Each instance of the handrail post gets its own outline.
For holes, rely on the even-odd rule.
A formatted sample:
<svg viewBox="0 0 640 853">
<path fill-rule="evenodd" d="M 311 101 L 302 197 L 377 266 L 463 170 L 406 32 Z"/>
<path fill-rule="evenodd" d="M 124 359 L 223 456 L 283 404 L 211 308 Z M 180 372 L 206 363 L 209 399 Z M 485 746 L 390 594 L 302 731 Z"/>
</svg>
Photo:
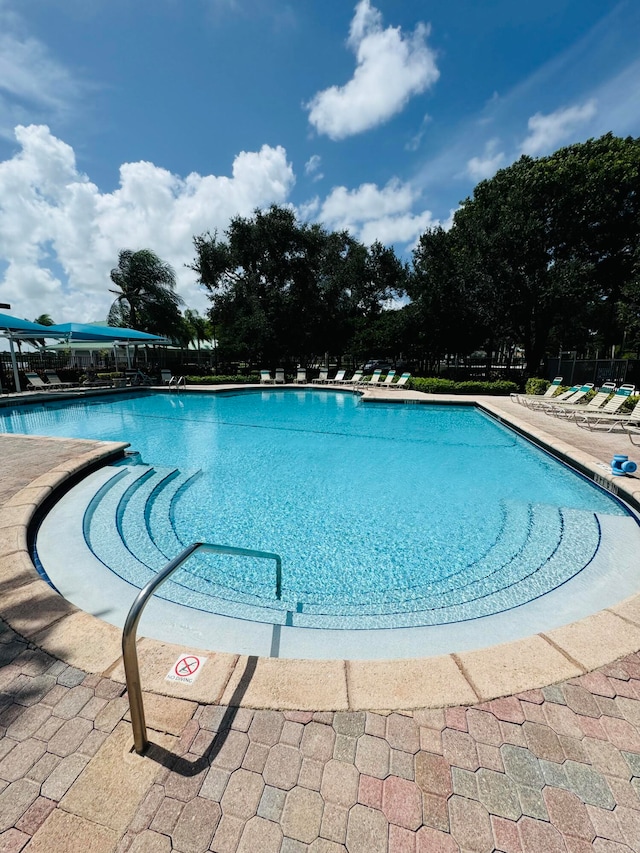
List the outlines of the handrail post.
<svg viewBox="0 0 640 853">
<path fill-rule="evenodd" d="M 201 542 L 191 544 L 172 560 L 140 590 L 129 611 L 123 628 L 122 643 L 122 650 L 135 750 L 139 754 L 143 754 L 149 745 L 147 734 L 136 644 L 137 628 L 145 606 L 153 593 L 166 580 L 196 551 L 200 549 L 214 553 L 272 559 L 276 560 L 276 599 L 281 599 L 282 573 L 280 556 L 274 553 Z"/>
</svg>

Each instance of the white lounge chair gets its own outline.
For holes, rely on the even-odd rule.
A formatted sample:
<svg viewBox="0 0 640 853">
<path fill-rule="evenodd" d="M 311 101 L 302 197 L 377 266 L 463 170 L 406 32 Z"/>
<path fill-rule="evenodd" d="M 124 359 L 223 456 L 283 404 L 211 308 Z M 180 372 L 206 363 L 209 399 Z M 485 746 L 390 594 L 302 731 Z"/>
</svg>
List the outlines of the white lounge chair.
<svg viewBox="0 0 640 853">
<path fill-rule="evenodd" d="M 345 374 L 347 370 L 338 370 L 334 378 L 328 380 L 328 384 L 340 384 L 344 379 Z"/>
<path fill-rule="evenodd" d="M 25 375 L 28 381 L 27 389 L 36 390 L 54 390 L 54 386 L 42 380 L 38 374 L 31 372 L 25 372 Z"/>
<path fill-rule="evenodd" d="M 564 417 L 571 418 L 575 415 L 580 416 L 586 412 L 591 412 L 601 410 L 616 390 L 615 382 L 605 382 L 599 389 L 592 399 L 587 404 L 582 404 L 578 402 L 580 397 L 575 395 L 560 405 L 555 405 L 551 407 L 546 410 L 559 417 Z"/>
<path fill-rule="evenodd" d="M 389 370 L 384 380 L 378 384 L 384 387 L 388 387 L 392 384 L 394 379 L 396 375 L 396 370 Z"/>
<path fill-rule="evenodd" d="M 391 389 L 395 389 L 400 388 L 406 385 L 407 381 L 411 378 L 411 372 L 405 372 L 399 377 L 398 381 L 388 386 Z"/>
<path fill-rule="evenodd" d="M 527 406 L 527 397 L 535 396 L 543 399 L 546 398 L 552 398 L 556 393 L 560 385 L 561 386 L 563 377 L 559 376 L 556 376 L 542 395 L 531 395 L 516 393 L 511 393 L 510 397 L 513 401 Z"/>
<path fill-rule="evenodd" d="M 296 373 L 295 384 L 304 384 L 307 382 L 306 373 L 306 369 L 298 368 Z"/>
<path fill-rule="evenodd" d="M 589 429 L 604 424 L 611 423 L 610 417 L 617 414 L 626 401 L 635 391 L 635 386 L 632 384 L 623 384 L 603 407 L 596 412 L 592 412 L 572 413 L 572 418 L 578 426 L 584 426 Z M 618 416 L 623 418 L 626 416 Z"/>
<path fill-rule="evenodd" d="M 277 368 L 275 374 L 275 384 L 285 384 L 285 378 L 284 369 L 280 368 Z"/>
<path fill-rule="evenodd" d="M 581 411 L 589 408 L 590 410 L 599 408 L 607 399 L 612 391 L 616 389 L 612 382 L 610 388 L 602 387 L 588 403 L 581 402 L 594 388 L 593 383 L 584 383 L 571 397 L 563 401 L 557 403 L 552 399 L 547 401 L 549 405 L 542 405 L 541 408 L 545 411 L 557 417 L 566 417 L 573 411 L 577 410 Z"/>
<path fill-rule="evenodd" d="M 363 371 L 359 370 L 360 371 L 356 371 L 350 379 L 343 379 L 340 384 L 346 385 L 353 386 L 360 384 L 363 375 Z"/>
<path fill-rule="evenodd" d="M 260 370 L 260 384 L 273 384 L 274 380 L 268 370 Z"/>
<path fill-rule="evenodd" d="M 328 380 L 328 369 L 324 368 L 320 369 L 319 376 L 311 380 L 313 384 L 325 384 Z"/>
<path fill-rule="evenodd" d="M 603 412 L 599 414 L 593 413 L 586 415 L 581 419 L 576 419 L 576 425 L 589 429 L 598 428 L 602 427 L 609 432 L 613 431 L 616 427 L 620 427 L 629 434 L 629 429 L 640 430 L 640 398 L 630 412 L 624 414 Z"/>
<path fill-rule="evenodd" d="M 45 375 L 49 384 L 53 387 L 53 386 L 61 388 L 67 387 L 71 387 L 77 384 L 72 382 L 62 381 L 59 378 L 55 370 L 45 370 Z"/>
<path fill-rule="evenodd" d="M 360 381 L 359 385 L 364 386 L 372 386 L 378 384 L 382 373 L 382 369 L 376 369 L 368 380 L 364 379 Z"/>
<path fill-rule="evenodd" d="M 521 401 L 526 407 L 535 409 L 540 408 L 544 408 L 548 406 L 569 401 L 580 389 L 581 385 L 574 385 L 566 391 L 552 398 L 546 399 L 539 395 L 523 395 Z"/>
</svg>

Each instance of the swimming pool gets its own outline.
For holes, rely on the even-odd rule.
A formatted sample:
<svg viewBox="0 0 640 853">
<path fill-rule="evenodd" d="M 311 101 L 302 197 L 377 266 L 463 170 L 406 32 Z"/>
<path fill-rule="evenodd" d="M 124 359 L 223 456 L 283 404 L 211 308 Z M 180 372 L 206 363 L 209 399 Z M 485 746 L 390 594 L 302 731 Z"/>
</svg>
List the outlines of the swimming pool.
<svg viewBox="0 0 640 853">
<path fill-rule="evenodd" d="M 635 518 L 617 501 L 475 407 L 366 403 L 346 391 L 275 389 L 214 394 L 152 394 L 59 403 L 0 412 L 4 431 L 131 441 L 142 462 L 115 473 L 117 484 L 104 481 L 84 516 L 83 535 L 100 560 L 129 585 L 140 586 L 186 543 L 201 540 L 280 553 L 283 561 L 283 595 L 276 601 L 273 568 L 263 561 L 229 558 L 197 558 L 165 585 L 162 595 L 191 609 L 291 629 L 322 628 L 327 636 L 360 632 L 363 643 L 367 634 L 394 631 L 396 644 L 405 629 L 440 629 L 450 625 L 462 636 L 470 621 L 486 619 L 495 643 L 499 616 L 509 610 L 531 632 L 525 613 L 552 608 L 558 625 L 603 606 L 601 592 L 615 581 L 616 601 L 621 598 L 620 531 L 627 546 L 639 534 Z M 572 582 L 576 616 L 558 591 Z M 586 586 L 598 603 L 585 604 Z"/>
</svg>

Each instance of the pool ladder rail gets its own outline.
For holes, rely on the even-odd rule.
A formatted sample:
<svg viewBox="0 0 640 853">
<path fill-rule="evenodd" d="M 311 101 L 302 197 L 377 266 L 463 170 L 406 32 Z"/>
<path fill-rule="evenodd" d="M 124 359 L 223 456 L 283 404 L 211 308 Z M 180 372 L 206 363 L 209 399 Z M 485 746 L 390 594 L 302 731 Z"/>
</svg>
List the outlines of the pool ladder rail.
<svg viewBox="0 0 640 853">
<path fill-rule="evenodd" d="M 171 376 L 168 382 L 168 387 L 178 391 L 182 388 L 182 390 L 186 390 L 186 381 L 184 376 Z"/>
<path fill-rule="evenodd" d="M 146 727 L 136 644 L 136 632 L 143 611 L 149 599 L 160 586 L 197 551 L 220 554 L 268 559 L 273 559 L 276 563 L 276 599 L 281 600 L 282 578 L 282 561 L 278 554 L 250 549 L 202 542 L 197 542 L 191 544 L 172 560 L 143 587 L 132 604 L 124 624 L 122 639 L 122 648 L 126 682 L 129 700 L 135 752 L 142 755 L 149 745 Z"/>
</svg>

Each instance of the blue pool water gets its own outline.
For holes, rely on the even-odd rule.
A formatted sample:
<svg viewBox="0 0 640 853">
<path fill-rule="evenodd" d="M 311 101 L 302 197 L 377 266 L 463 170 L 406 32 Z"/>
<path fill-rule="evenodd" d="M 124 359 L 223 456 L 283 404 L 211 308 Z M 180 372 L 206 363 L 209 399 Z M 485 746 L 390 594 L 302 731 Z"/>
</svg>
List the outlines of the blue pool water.
<svg viewBox="0 0 640 853">
<path fill-rule="evenodd" d="M 273 563 L 224 557 L 195 558 L 166 588 L 167 597 L 192 607 L 262 621 L 311 627 L 360 628 L 436 625 L 501 612 L 535 599 L 566 582 L 590 564 L 599 549 L 603 520 L 628 515 L 621 503 L 474 407 L 363 403 L 356 394 L 318 390 L 277 389 L 206 394 L 139 394 L 0 410 L 0 431 L 59 436 L 129 441 L 143 463 L 162 468 L 141 478 L 148 483 L 146 495 L 132 482 L 111 509 L 94 508 L 86 521 L 87 538 L 108 565 L 109 546 L 100 541 L 119 534 L 134 557 L 129 567 L 114 553 L 112 569 L 139 587 L 184 545 L 200 540 L 279 553 L 283 563 L 283 598 L 276 602 Z"/>
</svg>

